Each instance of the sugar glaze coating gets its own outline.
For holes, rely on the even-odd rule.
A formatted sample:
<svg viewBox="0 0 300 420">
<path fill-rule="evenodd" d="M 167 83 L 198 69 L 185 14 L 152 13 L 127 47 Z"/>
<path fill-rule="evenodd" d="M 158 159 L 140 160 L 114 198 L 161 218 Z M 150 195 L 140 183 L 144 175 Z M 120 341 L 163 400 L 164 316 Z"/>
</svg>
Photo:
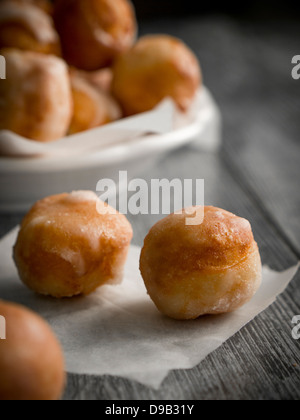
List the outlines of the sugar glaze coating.
<svg viewBox="0 0 300 420">
<path fill-rule="evenodd" d="M 122 281 L 124 266 L 132 236 L 132 228 L 126 218 L 99 200 L 93 192 L 82 191 L 69 194 L 63 194 L 46 198 L 36 203 L 23 221 L 14 250 L 14 258 L 19 271 L 20 277 L 27 286 L 38 293 L 55 297 L 70 297 L 82 294 L 88 294 L 104 284 L 117 284 Z"/>
<path fill-rule="evenodd" d="M 179 319 L 195 319 L 202 315 L 209 314 L 219 314 L 234 311 L 249 301 L 257 291 L 261 283 L 261 261 L 258 246 L 254 239 L 250 224 L 248 221 L 223 210 L 212 207 L 204 207 L 204 222 L 198 226 L 186 226 L 185 222 L 188 212 L 181 215 L 170 215 L 155 225 L 150 231 L 145 241 L 141 256 L 140 266 L 142 275 L 149 294 L 160 311 L 172 318 Z"/>
</svg>

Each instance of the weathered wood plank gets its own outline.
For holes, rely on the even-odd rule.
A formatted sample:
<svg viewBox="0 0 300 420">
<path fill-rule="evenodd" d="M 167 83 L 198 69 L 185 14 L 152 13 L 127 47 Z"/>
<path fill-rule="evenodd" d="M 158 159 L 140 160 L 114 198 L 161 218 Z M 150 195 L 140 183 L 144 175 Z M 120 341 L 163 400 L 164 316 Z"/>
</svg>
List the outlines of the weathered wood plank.
<svg viewBox="0 0 300 420">
<path fill-rule="evenodd" d="M 171 20 L 167 23 L 165 19 L 157 20 L 141 26 L 141 33 L 154 32 L 168 32 L 185 40 L 196 52 L 202 65 L 205 83 L 211 90 L 221 108 L 224 120 L 224 143 L 223 154 L 229 165 L 236 169 L 242 182 L 251 188 L 259 203 L 287 237 L 300 256 L 300 225 L 299 221 L 300 197 L 299 186 L 296 181 L 300 178 L 300 82 L 292 79 L 292 56 L 299 54 L 300 35 L 298 23 L 282 22 L 278 25 L 239 23 L 221 18 L 197 18 L 192 19 Z"/>
<path fill-rule="evenodd" d="M 240 332 L 193 370 L 172 372 L 164 382 L 159 391 L 154 391 L 134 382 L 118 378 L 106 377 L 99 378 L 93 377 L 70 375 L 65 398 L 88 399 L 170 399 L 174 400 L 195 399 L 233 399 L 237 398 L 250 399 L 291 399 L 300 397 L 299 387 L 300 383 L 299 367 L 300 363 L 299 343 L 294 341 L 291 336 L 291 318 L 300 311 L 300 277 L 298 276 L 288 290 L 273 306 Z M 273 227 L 248 196 L 243 191 L 229 172 L 219 156 L 200 154 L 188 149 L 184 149 L 170 156 L 156 167 L 151 174 L 146 174 L 146 179 L 152 176 L 171 179 L 175 177 L 185 178 L 196 177 L 206 179 L 206 202 L 225 208 L 250 219 L 261 250 L 263 261 L 276 269 L 284 269 L 298 261 L 285 242 L 279 237 Z M 130 217 L 135 233 L 134 243 L 140 245 L 148 229 L 157 218 L 150 216 Z"/>
<path fill-rule="evenodd" d="M 240 332 L 193 370 L 172 372 L 157 392 L 135 383 L 118 378 L 106 377 L 99 378 L 86 376 L 70 375 L 65 395 L 65 399 L 170 399 L 174 400 L 195 399 L 273 398 L 299 398 L 299 384 L 300 380 L 299 369 L 299 343 L 291 339 L 291 318 L 300 311 L 299 275 L 284 295 L 273 306 Z M 227 169 L 220 156 L 196 153 L 188 148 L 173 154 L 159 164 L 151 174 L 145 174 L 145 178 L 149 179 L 154 175 L 159 178 L 204 178 L 206 183 L 206 202 L 228 209 L 250 219 L 262 253 L 263 260 L 274 268 L 281 269 L 295 263 L 296 258 L 282 238 L 278 238 L 276 231 L 246 193 L 240 187 Z M 140 245 L 149 228 L 159 217 L 145 216 L 130 217 L 135 233 L 135 243 Z M 5 225 L 6 229 L 16 220 L 12 217 L 7 223 L 6 218 L 2 218 L 1 229 Z"/>
</svg>

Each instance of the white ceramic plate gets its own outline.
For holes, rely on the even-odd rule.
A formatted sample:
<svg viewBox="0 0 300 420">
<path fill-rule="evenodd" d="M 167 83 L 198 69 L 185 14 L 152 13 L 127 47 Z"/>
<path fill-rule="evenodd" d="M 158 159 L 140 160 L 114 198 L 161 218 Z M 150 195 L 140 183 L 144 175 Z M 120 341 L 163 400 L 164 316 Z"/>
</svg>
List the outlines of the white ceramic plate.
<svg viewBox="0 0 300 420">
<path fill-rule="evenodd" d="M 49 195 L 85 189 L 95 190 L 98 181 L 104 178 L 109 178 L 118 181 L 119 177 L 119 171 L 127 171 L 129 179 L 134 177 L 153 164 L 165 154 L 186 144 L 193 142 L 194 146 L 207 151 L 215 151 L 219 147 L 221 140 L 221 119 L 219 110 L 213 98 L 207 89 L 203 88 L 199 94 L 199 98 L 193 110 L 193 120 L 185 124 L 181 121 L 180 128 L 164 135 L 153 135 L 137 139 L 129 143 L 119 145 L 96 152 L 69 157 L 17 158 L 0 158 L 0 212 L 27 211 L 36 200 Z"/>
</svg>

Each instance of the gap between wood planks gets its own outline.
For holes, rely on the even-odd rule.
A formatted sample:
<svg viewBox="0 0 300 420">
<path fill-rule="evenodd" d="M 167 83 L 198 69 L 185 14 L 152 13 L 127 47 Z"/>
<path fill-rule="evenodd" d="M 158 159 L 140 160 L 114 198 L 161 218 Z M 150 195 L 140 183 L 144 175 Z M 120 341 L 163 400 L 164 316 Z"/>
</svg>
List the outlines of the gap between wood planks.
<svg viewBox="0 0 300 420">
<path fill-rule="evenodd" d="M 287 246 L 294 255 L 300 262 L 300 252 L 293 244 L 284 230 L 279 223 L 269 211 L 261 198 L 250 185 L 242 174 L 237 165 L 228 157 L 223 153 L 221 157 L 227 170 L 229 174 L 233 179 L 240 187 L 244 191 L 249 195 L 250 200 L 255 204 L 262 214 L 267 220 L 270 226 L 274 231 Z"/>
</svg>

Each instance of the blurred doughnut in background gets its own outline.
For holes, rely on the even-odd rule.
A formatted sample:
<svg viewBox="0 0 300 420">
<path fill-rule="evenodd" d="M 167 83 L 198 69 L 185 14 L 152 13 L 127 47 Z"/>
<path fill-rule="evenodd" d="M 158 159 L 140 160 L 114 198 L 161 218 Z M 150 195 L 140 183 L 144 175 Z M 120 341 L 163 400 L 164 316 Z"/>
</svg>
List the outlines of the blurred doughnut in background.
<svg viewBox="0 0 300 420">
<path fill-rule="evenodd" d="M 128 52 L 118 58 L 113 68 L 113 77 L 112 90 L 114 95 L 119 101 L 126 115 L 131 115 L 147 111 L 153 108 L 166 97 L 171 97 L 182 111 L 186 111 L 191 104 L 200 85 L 202 79 L 200 67 L 197 59 L 193 52 L 181 41 L 170 36 L 164 35 L 155 35 L 142 37 L 133 48 Z"/>
<path fill-rule="evenodd" d="M 117 120 L 122 117 L 122 112 L 120 107 L 114 98 L 107 92 L 98 88 L 96 85 L 89 81 L 90 80 L 88 74 L 84 77 L 82 72 L 78 72 L 75 70 L 71 70 L 71 83 L 74 107 L 73 116 L 68 134 L 73 134 L 97 127 Z"/>
<path fill-rule="evenodd" d="M 47 142 L 66 136 L 71 119 L 73 108 L 68 68 L 63 60 L 58 57 L 14 49 L 7 49 L 0 52 L 6 58 L 7 74 L 6 80 L 0 82 L 0 130 L 10 130 L 26 138 L 42 142 Z"/>
<path fill-rule="evenodd" d="M 78 68 L 89 71 L 96 70 L 110 65 L 119 54 L 129 49 L 133 44 L 136 38 L 137 26 L 134 9 L 130 1 L 126 0 L 57 0 L 55 4 L 54 20 L 61 39 L 64 56 L 69 64 Z"/>
<path fill-rule="evenodd" d="M 8 58 L 8 78 L 0 87 L 3 99 L 1 104 L 0 129 L 9 130 L 27 139 L 44 142 L 57 140 L 67 135 L 86 131 L 120 119 L 124 116 L 129 116 L 151 110 L 168 96 L 173 99 L 181 111 L 186 112 L 191 105 L 202 81 L 200 66 L 196 57 L 190 49 L 180 40 L 167 35 L 157 35 L 145 36 L 136 42 L 137 32 L 137 23 L 133 4 L 128 0 L 57 0 L 53 2 L 46 0 L 2 0 L 0 4 L 0 49 L 5 50 Z M 52 57 L 47 60 L 45 55 L 61 57 L 60 61 Z"/>
<path fill-rule="evenodd" d="M 48 14 L 51 15 L 53 14 L 53 5 L 51 1 L 49 0 L 6 0 L 12 3 L 17 3 L 25 5 L 30 5 L 35 6 L 39 8 Z"/>
<path fill-rule="evenodd" d="M 65 366 L 63 352 L 60 344 L 49 326 L 39 315 L 24 307 L 14 303 L 6 302 L 0 300 L 0 314 L 5 317 L 7 325 L 7 340 L 0 340 L 0 401 L 27 400 L 56 400 L 61 398 L 66 381 Z"/>
<path fill-rule="evenodd" d="M 48 54 L 61 55 L 60 41 L 52 19 L 44 10 L 34 5 L 33 2 L 28 2 L 17 0 L 4 0 L 0 5 L 0 48 L 15 48 Z"/>
</svg>

